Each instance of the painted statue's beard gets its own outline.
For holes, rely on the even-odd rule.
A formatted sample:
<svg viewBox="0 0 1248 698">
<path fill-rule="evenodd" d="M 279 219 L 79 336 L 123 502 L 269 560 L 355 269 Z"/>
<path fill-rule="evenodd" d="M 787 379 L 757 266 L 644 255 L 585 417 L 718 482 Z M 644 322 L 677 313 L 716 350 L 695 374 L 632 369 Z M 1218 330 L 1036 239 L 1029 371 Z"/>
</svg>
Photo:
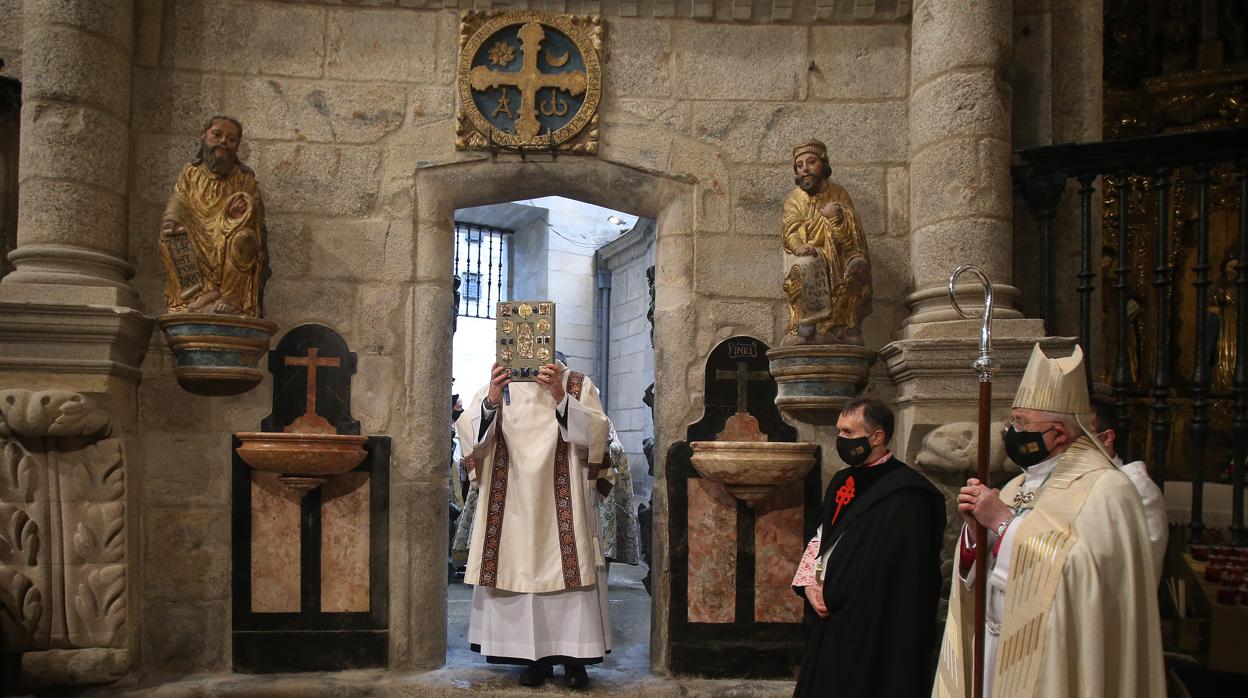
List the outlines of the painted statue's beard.
<svg viewBox="0 0 1248 698">
<path fill-rule="evenodd" d="M 214 174 L 220 177 L 226 177 L 233 171 L 237 164 L 237 159 L 234 153 L 222 146 L 212 146 L 205 144 L 202 150 L 203 165 Z"/>
<path fill-rule="evenodd" d="M 818 192 L 819 186 L 821 180 L 817 175 L 811 174 L 795 175 L 795 182 L 799 188 L 809 195 L 813 195 Z"/>
</svg>

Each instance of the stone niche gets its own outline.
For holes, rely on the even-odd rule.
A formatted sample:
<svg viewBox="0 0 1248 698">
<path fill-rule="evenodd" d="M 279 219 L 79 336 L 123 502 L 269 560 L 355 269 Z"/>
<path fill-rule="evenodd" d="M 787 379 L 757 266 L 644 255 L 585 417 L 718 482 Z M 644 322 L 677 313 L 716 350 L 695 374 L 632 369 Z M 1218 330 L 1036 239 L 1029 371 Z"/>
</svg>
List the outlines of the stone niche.
<svg viewBox="0 0 1248 698">
<path fill-rule="evenodd" d="M 700 476 L 691 463 L 691 442 L 715 440 L 744 397 L 747 412 L 758 420 L 758 428 L 770 442 L 797 442 L 797 431 L 783 421 L 775 403 L 777 384 L 768 372 L 767 345 L 752 337 L 738 336 L 721 341 L 711 352 L 705 366 L 705 404 L 702 419 L 688 427 L 685 440 L 675 442 L 667 452 L 671 586 L 670 637 L 671 672 L 718 678 L 788 678 L 796 675 L 804 646 L 803 600 L 792 592 L 791 581 L 804 550 L 805 534 L 815 528 L 822 493 L 818 449 L 815 465 L 804 478 L 780 487 L 751 505 L 732 496 L 723 485 Z M 739 394 L 739 375 L 759 376 L 745 382 L 744 395 Z"/>
<path fill-rule="evenodd" d="M 312 484 L 308 478 L 252 469 L 239 454 L 240 436 L 232 437 L 233 669 L 243 673 L 329 671 L 387 666 L 389 631 L 388 532 L 390 437 L 368 436 L 363 461 L 349 472 L 327 476 Z M 261 424 L 262 432 L 280 432 L 315 415 L 321 417 L 335 434 L 359 434 L 360 424 L 350 416 L 351 382 L 357 359 L 341 336 L 328 327 L 309 323 L 289 331 L 270 354 L 269 369 L 274 377 L 273 411 Z"/>
</svg>

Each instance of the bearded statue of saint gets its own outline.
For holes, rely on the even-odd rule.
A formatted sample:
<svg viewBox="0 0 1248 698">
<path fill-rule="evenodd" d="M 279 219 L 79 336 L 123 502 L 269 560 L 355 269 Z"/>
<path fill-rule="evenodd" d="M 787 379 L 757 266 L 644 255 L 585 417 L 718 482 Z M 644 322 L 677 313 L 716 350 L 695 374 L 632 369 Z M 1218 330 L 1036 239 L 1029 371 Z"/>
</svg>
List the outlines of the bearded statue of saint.
<svg viewBox="0 0 1248 698">
<path fill-rule="evenodd" d="M 209 119 L 201 135 L 200 149 L 194 160 L 181 171 L 163 216 L 160 230 L 161 254 L 165 271 L 165 301 L 169 312 L 231 315 L 258 318 L 261 314 L 260 296 L 267 269 L 263 204 L 253 171 L 238 160 L 237 154 L 242 134 L 242 123 L 231 117 L 217 115 Z"/>
<path fill-rule="evenodd" d="M 871 272 L 867 246 L 850 197 L 845 189 L 829 180 L 831 172 L 826 146 L 817 139 L 796 146 L 793 152 L 794 179 L 797 186 L 788 196 L 783 206 L 782 229 L 785 264 L 784 292 L 789 311 L 789 319 L 782 345 L 845 344 L 862 346 L 861 322 L 871 311 Z"/>
</svg>

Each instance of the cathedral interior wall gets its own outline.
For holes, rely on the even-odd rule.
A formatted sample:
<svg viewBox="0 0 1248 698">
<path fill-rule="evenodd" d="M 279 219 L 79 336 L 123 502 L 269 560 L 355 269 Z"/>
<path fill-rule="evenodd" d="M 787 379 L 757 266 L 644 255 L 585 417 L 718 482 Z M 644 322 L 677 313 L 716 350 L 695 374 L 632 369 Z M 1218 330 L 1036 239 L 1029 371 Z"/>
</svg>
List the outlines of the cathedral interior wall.
<svg viewBox="0 0 1248 698">
<path fill-rule="evenodd" d="M 907 1 L 804 3 L 716 2 L 536 1 L 510 5 L 605 16 L 606 55 L 598 156 L 520 163 L 515 156 L 459 151 L 454 148 L 459 12 L 436 1 L 396 0 L 357 4 L 226 0 L 137 0 L 129 134 L 129 254 L 145 313 L 155 317 L 164 307 L 156 233 L 177 172 L 192 158 L 206 117 L 223 112 L 244 122 L 242 160 L 254 169 L 266 203 L 271 276 L 264 295 L 264 314 L 286 332 L 304 322 L 324 323 L 341 333 L 359 357 L 352 406 L 363 433 L 393 436 L 391 503 L 391 665 L 415 668 L 438 666 L 445 653 L 444 553 L 450 340 L 451 219 L 456 208 L 548 195 L 567 196 L 657 219 L 655 346 L 657 460 L 701 413 L 704 360 L 713 345 L 732 335 L 751 335 L 775 346 L 788 318 L 781 292 L 780 209 L 792 182 L 791 148 L 812 136 L 827 142 L 833 180 L 849 190 L 871 248 L 874 303 L 863 329 L 867 346 L 877 349 L 900 336 L 915 283 L 911 255 L 911 18 Z M 138 425 L 128 453 L 137 524 L 133 614 L 142 670 L 151 676 L 230 670 L 230 433 L 255 429 L 269 410 L 270 381 L 239 397 L 192 397 L 177 387 L 166 343 L 157 331 L 152 336 L 138 390 Z M 21 15 L 21 0 L 0 0 L 0 50 L 13 57 L 2 74 L 20 78 Z M 654 665 L 663 669 L 666 540 L 658 540 L 656 558 Z M 895 394 L 883 361 L 876 362 L 868 392 L 888 399 Z M 801 427 L 801 439 L 829 444 L 833 428 Z M 664 531 L 662 473 L 656 481 L 656 531 Z M 1019 127 L 1039 138 L 1061 132 L 1052 122 Z M 1047 85 L 1056 69 L 1028 78 Z"/>
<path fill-rule="evenodd" d="M 449 241 L 424 238 L 445 230 L 420 224 L 434 213 L 447 217 L 446 201 L 421 202 L 413 182 L 418 173 L 433 182 L 448 163 L 477 163 L 445 184 L 479 193 L 488 155 L 453 150 L 458 15 L 455 11 L 319 4 L 193 1 L 139 4 L 132 104 L 131 260 L 138 270 L 134 283 L 150 313 L 163 306 L 155 233 L 176 172 L 194 153 L 203 121 L 211 113 L 233 114 L 244 122 L 243 158 L 257 173 L 267 208 L 272 275 L 265 292 L 265 314 L 285 330 L 304 322 L 324 323 L 340 331 L 360 357 L 353 403 L 364 433 L 391 434 L 394 441 L 392 555 L 432 561 L 438 539 L 444 445 L 421 442 L 435 432 L 411 423 L 442 418 L 445 386 L 418 391 L 415 383 L 438 383 L 449 341 L 441 315 L 448 311 Z M 721 22 L 608 16 L 600 161 L 690 183 L 692 207 L 678 232 L 659 222 L 659 277 L 687 277 L 687 295 L 655 330 L 659 361 L 680 369 L 660 372 L 659 392 L 672 397 L 659 430 L 669 443 L 697 414 L 704 354 L 719 340 L 740 333 L 777 343 L 785 318 L 780 292 L 779 209 L 792 184 L 790 148 L 810 136 L 827 141 L 835 180 L 851 191 L 875 258 L 875 309 L 864 330 L 871 346 L 886 343 L 906 312 L 902 300 L 909 289 L 906 139 L 909 25 L 905 19 L 874 23 L 737 25 Z M 254 427 L 268 411 L 269 384 L 232 399 L 192 399 L 177 388 L 163 339 L 154 334 L 140 389 L 144 474 L 143 664 L 154 673 L 229 669 L 229 433 Z M 392 565 L 392 664 L 435 665 L 443 649 L 442 605 L 419 596 L 440 593 L 433 579 L 409 580 L 404 572 L 420 565 Z M 493 184 L 488 204 L 519 198 L 515 182 Z M 674 352 L 663 353 L 664 337 L 684 336 Z M 621 197 L 599 190 L 584 198 L 596 203 Z M 445 272 L 424 277 L 420 267 L 441 263 Z M 596 179 L 597 186 L 630 187 L 629 181 Z M 648 201 L 639 206 L 657 216 L 661 202 Z M 429 614 L 429 619 L 405 621 L 402 614 Z M 410 591 L 411 605 L 393 600 Z"/>
</svg>

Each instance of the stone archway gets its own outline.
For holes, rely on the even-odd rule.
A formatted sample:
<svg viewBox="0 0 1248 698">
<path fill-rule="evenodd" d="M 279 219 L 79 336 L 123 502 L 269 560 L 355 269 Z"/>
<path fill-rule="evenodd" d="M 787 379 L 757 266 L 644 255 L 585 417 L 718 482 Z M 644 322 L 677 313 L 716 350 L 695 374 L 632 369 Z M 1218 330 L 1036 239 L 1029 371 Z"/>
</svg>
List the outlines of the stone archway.
<svg viewBox="0 0 1248 698">
<path fill-rule="evenodd" d="M 693 305 L 694 183 L 687 177 L 637 169 L 597 159 L 567 157 L 551 162 L 496 162 L 481 160 L 422 169 L 415 172 L 415 259 L 406 331 L 405 429 L 394 439 L 400 446 L 392 467 L 390 577 L 391 667 L 420 669 L 440 666 L 446 657 L 445 525 L 445 464 L 451 458 L 443 420 L 417 419 L 417 415 L 439 414 L 448 405 L 452 343 L 448 318 L 453 311 L 451 267 L 455 209 L 553 195 L 565 196 L 657 220 L 656 246 L 655 385 L 684 385 L 685 361 L 664 361 L 664 357 L 695 356 L 694 333 L 676 331 Z M 666 536 L 655 539 L 652 554 L 653 599 L 651 641 L 651 669 L 666 674 L 669 600 Z M 686 409 L 657 389 L 655 411 L 656 453 L 661 453 L 682 432 Z M 662 462 L 656 462 L 654 531 L 666 530 L 667 507 Z"/>
</svg>

